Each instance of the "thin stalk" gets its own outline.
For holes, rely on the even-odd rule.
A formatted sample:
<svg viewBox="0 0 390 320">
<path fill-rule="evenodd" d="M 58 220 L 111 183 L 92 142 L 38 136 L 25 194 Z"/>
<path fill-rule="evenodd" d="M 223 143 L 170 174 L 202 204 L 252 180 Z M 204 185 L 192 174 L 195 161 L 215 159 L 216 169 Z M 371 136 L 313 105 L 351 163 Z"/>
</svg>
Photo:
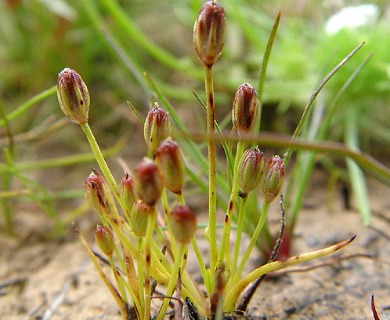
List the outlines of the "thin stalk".
<svg viewBox="0 0 390 320">
<path fill-rule="evenodd" d="M 364 224 L 369 225 L 371 221 L 371 213 L 369 200 L 366 183 L 362 172 L 358 165 L 350 159 L 347 159 L 347 165 L 351 183 L 352 189 L 355 195 L 356 200 L 358 204 L 357 208 L 361 215 Z M 347 145 L 352 149 L 357 151 L 359 150 L 357 120 L 358 115 L 356 110 L 355 110 L 354 106 L 349 106 L 349 111 L 346 112 L 345 117 L 345 140 Z"/>
<path fill-rule="evenodd" d="M 107 182 L 117 201 L 120 205 L 124 213 L 126 210 L 124 204 L 120 196 L 118 186 L 105 160 L 98 144 L 88 123 L 80 125 L 85 134 L 98 164 Z"/>
<path fill-rule="evenodd" d="M 77 229 L 75 230 L 84 248 L 94 265 L 99 274 L 100 277 L 107 287 L 114 298 L 114 299 L 118 306 L 123 320 L 127 319 L 127 306 L 115 288 L 105 274 L 102 269 L 94 254 L 89 247 L 85 239 L 80 232 Z"/>
<path fill-rule="evenodd" d="M 230 239 L 230 229 L 232 217 L 232 213 L 236 206 L 237 197 L 239 189 L 238 179 L 239 167 L 240 160 L 244 151 L 245 146 L 245 142 L 239 141 L 237 145 L 236 155 L 234 165 L 234 170 L 233 183 L 230 196 L 229 204 L 226 212 L 223 231 L 217 264 L 217 267 L 221 267 L 224 262 L 224 258 L 226 258 L 225 265 L 226 268 L 229 269 L 230 263 L 230 250 L 228 246 Z"/>
<path fill-rule="evenodd" d="M 247 201 L 247 197 L 241 199 L 239 208 L 238 213 L 237 232 L 235 242 L 233 261 L 232 266 L 230 278 L 234 280 L 236 272 L 237 269 L 238 257 L 241 244 L 241 238 L 243 229 L 244 221 L 244 216 L 246 209 Z"/>
<path fill-rule="evenodd" d="M 263 97 L 265 78 L 269 60 L 273 45 L 279 25 L 280 20 L 281 16 L 280 10 L 277 14 L 277 15 L 275 20 L 268 38 L 267 44 L 265 49 L 263 57 L 259 76 L 259 80 L 257 89 L 259 102 L 260 102 L 259 119 L 258 123 L 257 123 L 255 128 L 255 132 L 259 132 L 260 130 L 261 120 L 261 116 L 262 114 L 261 109 Z"/>
<path fill-rule="evenodd" d="M 151 243 L 154 230 L 155 226 L 156 214 L 156 209 L 154 206 L 154 212 L 149 215 L 146 233 L 144 241 L 144 249 L 145 267 L 144 271 L 145 277 L 145 301 L 144 316 L 144 320 L 149 320 L 151 312 L 150 308 L 151 306 L 151 294 L 152 296 L 151 287 L 151 266 L 152 262 Z"/>
<path fill-rule="evenodd" d="M 183 259 L 183 256 L 186 255 L 187 247 L 187 245 L 181 244 L 180 244 L 177 252 L 175 256 L 175 262 L 171 275 L 169 283 L 167 287 L 166 293 L 164 299 L 164 301 L 158 313 L 156 320 L 163 320 L 165 316 L 166 311 L 169 304 L 169 299 L 172 297 L 174 289 L 177 283 L 179 274 L 180 267 Z"/>
<path fill-rule="evenodd" d="M 263 227 L 265 223 L 269 208 L 269 203 L 265 202 L 264 202 L 259 220 L 255 230 L 250 240 L 250 242 L 246 249 L 241 261 L 240 265 L 235 276 L 235 277 L 232 282 L 234 284 L 238 281 L 241 275 L 245 265 L 248 259 L 250 254 L 254 247 L 257 239 L 258 238 Z"/>
<path fill-rule="evenodd" d="M 364 42 L 359 45 L 353 50 L 338 64 L 328 73 L 318 86 L 313 92 L 305 108 L 302 116 L 292 136 L 292 140 L 296 140 L 300 134 L 306 122 L 312 108 L 314 102 L 316 98 L 322 89 L 326 84 L 343 65 L 364 45 Z M 293 150 L 290 147 L 284 155 L 284 163 L 286 167 L 290 159 Z"/>
<path fill-rule="evenodd" d="M 218 257 L 216 233 L 216 147 L 215 142 L 212 138 L 215 134 L 215 128 L 214 124 L 215 118 L 214 92 L 212 66 L 208 67 L 205 67 L 205 89 L 206 95 L 207 117 L 208 154 L 209 176 L 209 191 L 208 195 L 209 201 L 209 222 L 208 229 L 210 248 L 210 266 L 211 270 L 214 270 Z"/>
<path fill-rule="evenodd" d="M 143 264 L 139 263 L 137 263 L 138 281 L 138 288 L 140 295 L 140 304 L 141 308 L 140 313 L 140 319 L 144 319 L 145 301 L 144 285 L 145 283 L 145 276 L 143 268 L 144 268 Z M 137 241 L 137 247 L 140 253 L 141 251 L 142 253 L 143 240 L 142 238 L 138 238 Z"/>
<path fill-rule="evenodd" d="M 234 284 L 234 285 L 227 293 L 224 305 L 224 311 L 229 312 L 235 310 L 235 305 L 236 301 L 240 294 L 245 288 L 249 284 L 257 279 L 261 276 L 277 270 L 301 263 L 307 261 L 326 256 L 335 252 L 341 249 L 350 243 L 354 240 L 356 236 L 354 236 L 349 239 L 328 247 L 323 249 L 318 250 L 305 253 L 298 256 L 295 256 L 283 261 L 275 261 L 259 267 L 254 270 L 246 276 Z"/>
</svg>

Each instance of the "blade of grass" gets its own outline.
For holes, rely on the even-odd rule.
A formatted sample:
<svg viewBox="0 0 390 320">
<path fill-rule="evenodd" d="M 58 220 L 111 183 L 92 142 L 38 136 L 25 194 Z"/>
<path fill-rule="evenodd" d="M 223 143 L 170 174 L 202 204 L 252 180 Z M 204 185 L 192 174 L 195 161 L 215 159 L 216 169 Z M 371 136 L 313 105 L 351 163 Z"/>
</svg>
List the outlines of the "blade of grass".
<svg viewBox="0 0 390 320">
<path fill-rule="evenodd" d="M 347 159 L 347 165 L 349 173 L 352 190 L 354 194 L 355 198 L 357 202 L 357 208 L 361 215 L 363 221 L 366 226 L 370 224 L 371 220 L 371 213 L 367 188 L 363 173 L 360 169 L 357 164 L 350 159 Z M 348 110 L 345 114 L 345 128 L 344 126 L 345 140 L 347 146 L 353 150 L 359 151 L 358 135 L 357 120 L 359 110 L 358 110 L 352 106 L 348 106 Z"/>
<path fill-rule="evenodd" d="M 312 108 L 314 102 L 316 98 L 326 84 L 336 73 L 348 60 L 352 58 L 355 54 L 364 44 L 364 41 L 354 49 L 338 64 L 334 67 L 331 71 L 320 83 L 314 91 L 307 104 L 305 108 L 302 116 L 299 123 L 296 128 L 291 139 L 295 140 L 300 134 L 306 122 Z M 284 161 L 286 168 L 290 158 L 293 150 L 289 148 L 284 156 Z"/>
</svg>

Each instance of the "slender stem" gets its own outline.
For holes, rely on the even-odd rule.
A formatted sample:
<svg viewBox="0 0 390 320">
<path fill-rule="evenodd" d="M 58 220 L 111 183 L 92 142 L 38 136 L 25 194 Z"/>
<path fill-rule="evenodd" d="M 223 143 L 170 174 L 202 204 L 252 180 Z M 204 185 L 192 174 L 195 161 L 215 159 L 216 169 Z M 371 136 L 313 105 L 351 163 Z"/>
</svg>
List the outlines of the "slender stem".
<svg viewBox="0 0 390 320">
<path fill-rule="evenodd" d="M 123 212 L 125 212 L 125 207 L 121 198 L 119 192 L 118 186 L 105 160 L 97 142 L 90 127 L 88 123 L 80 125 L 85 134 L 99 166 L 108 184 L 116 199 L 122 208 Z"/>
<path fill-rule="evenodd" d="M 140 313 L 140 319 L 144 318 L 145 303 L 144 284 L 144 279 L 143 264 L 139 263 L 137 263 L 138 281 L 138 289 L 140 296 L 140 304 L 141 308 Z M 140 253 L 141 252 L 142 252 L 143 239 L 138 237 L 137 242 L 137 247 Z"/>
<path fill-rule="evenodd" d="M 241 200 L 239 208 L 238 215 L 237 232 L 235 242 L 234 253 L 232 267 L 230 278 L 230 279 L 234 279 L 237 268 L 238 259 L 239 251 L 241 243 L 241 237 L 243 228 L 244 216 L 247 203 L 247 197 L 246 197 Z"/>
<path fill-rule="evenodd" d="M 208 228 L 210 247 L 210 267 L 213 271 L 216 265 L 217 257 L 216 220 L 216 149 L 215 142 L 212 138 L 215 134 L 214 119 L 215 121 L 215 113 L 214 96 L 213 81 L 212 66 L 208 67 L 205 67 L 205 89 L 206 95 L 207 117 L 208 154 L 209 174 L 209 191 L 208 195 L 209 199 L 209 223 Z"/>
<path fill-rule="evenodd" d="M 341 249 L 350 243 L 355 239 L 355 235 L 349 239 L 328 247 L 323 249 L 318 250 L 305 253 L 298 256 L 295 256 L 283 261 L 277 261 L 266 264 L 257 268 L 236 283 L 227 293 L 224 305 L 225 312 L 233 311 L 235 308 L 235 303 L 240 294 L 248 284 L 265 274 L 290 266 L 321 257 L 331 254 Z"/>
<path fill-rule="evenodd" d="M 187 245 L 181 244 L 180 243 L 177 254 L 175 256 L 175 262 L 171 275 L 169 283 L 167 287 L 166 293 L 164 299 L 163 305 L 161 307 L 157 316 L 156 320 L 163 320 L 165 316 L 166 311 L 169 304 L 169 299 L 172 297 L 175 286 L 177 284 L 179 271 L 180 269 L 180 265 L 182 264 L 183 256 L 186 255 L 187 247 Z"/>
<path fill-rule="evenodd" d="M 156 209 L 154 206 L 154 212 L 148 216 L 148 223 L 145 237 L 144 242 L 145 268 L 144 272 L 145 278 L 145 297 L 144 320 L 150 320 L 151 294 L 152 296 L 151 287 L 151 275 L 150 277 L 152 260 L 151 245 L 152 238 L 155 227 L 156 213 Z"/>
<path fill-rule="evenodd" d="M 220 249 L 216 268 L 221 267 L 224 262 L 224 258 L 226 258 L 225 265 L 226 269 L 229 269 L 230 265 L 230 251 L 227 247 L 230 239 L 230 230 L 232 215 L 233 210 L 235 209 L 238 191 L 239 187 L 238 182 L 239 167 L 239 163 L 243 153 L 245 146 L 245 142 L 239 140 L 237 147 L 236 155 L 234 165 L 234 170 L 233 183 L 230 196 L 229 204 L 226 212 L 223 231 Z"/>
<path fill-rule="evenodd" d="M 244 267 L 248 259 L 250 254 L 253 249 L 263 227 L 265 223 L 268 212 L 269 207 L 269 203 L 265 202 L 264 202 L 259 221 L 254 232 L 252 236 L 249 244 L 245 251 L 238 270 L 232 283 L 236 283 L 240 277 Z"/>
</svg>

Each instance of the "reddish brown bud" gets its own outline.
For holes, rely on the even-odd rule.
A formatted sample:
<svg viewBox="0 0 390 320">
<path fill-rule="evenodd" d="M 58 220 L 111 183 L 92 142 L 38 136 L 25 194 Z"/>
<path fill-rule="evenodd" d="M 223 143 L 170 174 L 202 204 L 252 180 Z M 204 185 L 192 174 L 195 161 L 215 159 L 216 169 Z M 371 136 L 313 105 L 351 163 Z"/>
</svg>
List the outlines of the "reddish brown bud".
<svg viewBox="0 0 390 320">
<path fill-rule="evenodd" d="M 77 72 L 69 68 L 65 68 L 59 73 L 57 83 L 57 95 L 60 107 L 66 116 L 70 118 L 74 122 L 78 124 L 85 124 L 88 120 L 88 115 L 90 103 L 90 98 L 89 93 L 87 87 Z"/>
<path fill-rule="evenodd" d="M 184 172 L 185 170 L 183 158 L 177 143 L 170 138 L 168 138 L 162 142 L 156 152 L 155 161 L 161 172 L 163 176 L 163 180 L 164 186 L 172 192 L 177 194 L 181 194 L 184 182 Z"/>
<path fill-rule="evenodd" d="M 115 244 L 114 243 L 113 233 L 111 229 L 105 226 L 98 225 L 96 228 L 95 233 L 95 240 L 97 243 L 100 249 L 105 255 L 110 256 L 113 254 Z"/>
<path fill-rule="evenodd" d="M 105 204 L 105 188 L 104 184 L 105 184 L 103 177 L 99 175 L 97 171 L 92 171 L 91 173 L 85 181 L 84 186 L 84 194 L 86 199 L 92 208 L 96 209 L 99 214 L 101 209 Z"/>
<path fill-rule="evenodd" d="M 149 112 L 146 118 L 144 126 L 144 137 L 150 151 L 154 155 L 158 147 L 162 141 L 169 137 L 171 133 L 171 129 L 169 121 L 167 112 L 161 108 L 159 108 L 158 104 L 155 104 Z"/>
<path fill-rule="evenodd" d="M 244 153 L 240 161 L 239 166 L 239 172 L 238 181 L 240 189 L 240 195 L 245 198 L 249 193 L 256 188 L 259 183 L 261 179 L 264 167 L 263 153 L 256 147 L 252 149 L 247 149 Z"/>
<path fill-rule="evenodd" d="M 256 91 L 253 86 L 248 83 L 244 83 L 238 87 L 235 95 L 233 105 L 232 112 L 232 116 L 233 126 L 238 130 L 236 131 L 240 134 L 250 133 L 253 129 L 259 117 L 259 105 L 258 96 Z"/>
<path fill-rule="evenodd" d="M 131 211 L 133 206 L 137 199 L 135 194 L 134 187 L 134 181 L 132 177 L 127 173 L 126 172 L 122 182 L 121 197 L 124 204 L 129 214 Z"/>
<path fill-rule="evenodd" d="M 146 233 L 149 215 L 153 214 L 154 210 L 154 208 L 147 205 L 146 205 L 143 201 L 139 200 L 134 204 L 130 219 L 130 225 L 131 229 L 135 235 L 135 236 L 140 237 L 144 237 Z"/>
<path fill-rule="evenodd" d="M 155 163 L 151 159 L 144 158 L 144 160 L 140 162 L 134 171 L 134 189 L 136 194 L 138 198 L 145 202 L 147 205 L 151 206 L 155 205 L 160 198 L 163 186 L 161 173 Z"/>
<path fill-rule="evenodd" d="M 182 244 L 188 244 L 194 236 L 197 226 L 196 217 L 189 208 L 185 205 L 175 205 L 171 211 L 170 217 L 170 221 L 172 232 L 176 241 Z"/>
<path fill-rule="evenodd" d="M 267 203 L 271 203 L 277 196 L 280 192 L 283 185 L 284 179 L 284 164 L 282 159 L 277 155 L 271 158 L 264 167 L 264 171 L 262 177 L 261 183 L 264 196 Z"/>
<path fill-rule="evenodd" d="M 199 58 L 205 66 L 209 67 L 216 63 L 222 51 L 225 42 L 226 34 L 226 21 L 223 7 L 215 1 L 208 1 L 202 7 L 195 22 L 193 30 L 193 44 Z"/>
</svg>

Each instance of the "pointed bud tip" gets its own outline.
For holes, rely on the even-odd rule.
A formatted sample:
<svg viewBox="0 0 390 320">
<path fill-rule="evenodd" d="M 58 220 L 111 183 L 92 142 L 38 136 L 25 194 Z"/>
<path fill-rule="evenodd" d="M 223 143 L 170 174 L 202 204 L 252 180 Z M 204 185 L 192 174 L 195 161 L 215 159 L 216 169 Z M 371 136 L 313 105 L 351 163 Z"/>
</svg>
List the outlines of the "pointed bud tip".
<svg viewBox="0 0 390 320">
<path fill-rule="evenodd" d="M 65 115 L 72 121 L 78 124 L 83 124 L 88 122 L 88 116 L 90 104 L 90 98 L 89 94 L 88 89 L 84 82 L 78 73 L 74 70 L 69 68 L 65 68 L 58 74 L 57 87 L 57 95 L 60 107 Z"/>
</svg>

